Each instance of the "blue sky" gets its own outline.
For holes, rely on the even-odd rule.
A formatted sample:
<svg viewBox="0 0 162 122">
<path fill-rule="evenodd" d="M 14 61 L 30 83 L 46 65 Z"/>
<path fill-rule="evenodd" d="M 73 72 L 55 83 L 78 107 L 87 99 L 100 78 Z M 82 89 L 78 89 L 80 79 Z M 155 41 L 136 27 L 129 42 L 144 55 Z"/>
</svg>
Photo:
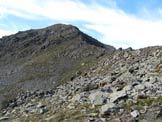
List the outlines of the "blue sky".
<svg viewBox="0 0 162 122">
<path fill-rule="evenodd" d="M 120 47 L 127 48 L 127 47 L 140 48 L 148 46 L 162 45 L 162 0 L 0 0 L 0 37 L 7 35 L 13 34 L 19 31 L 41 28 L 58 23 L 72 24 L 78 27 L 83 31 L 88 34 L 96 38 L 103 43 L 112 45 L 118 48 Z"/>
</svg>

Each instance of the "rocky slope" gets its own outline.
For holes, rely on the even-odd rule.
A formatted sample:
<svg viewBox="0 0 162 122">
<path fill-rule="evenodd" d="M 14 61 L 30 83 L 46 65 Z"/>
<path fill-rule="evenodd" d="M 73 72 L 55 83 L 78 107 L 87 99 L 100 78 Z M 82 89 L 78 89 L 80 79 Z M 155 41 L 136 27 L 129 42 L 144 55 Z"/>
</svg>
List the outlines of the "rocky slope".
<svg viewBox="0 0 162 122">
<path fill-rule="evenodd" d="M 43 90 L 39 89 L 35 90 L 31 89 L 24 90 L 18 94 L 15 98 L 9 101 L 7 105 L 4 101 L 5 108 L 1 110 L 0 121 L 13 122 L 37 122 L 35 121 L 44 122 L 162 122 L 162 53 L 162 47 L 149 47 L 141 49 L 135 50 L 129 48 L 124 50 L 120 49 L 112 51 L 102 44 L 98 42 L 92 45 L 96 48 L 93 50 L 100 50 L 101 53 L 97 55 L 93 51 L 92 55 L 94 57 L 87 60 L 87 57 L 84 57 L 84 61 L 80 63 L 79 67 L 75 68 L 73 75 L 66 74 L 70 78 L 65 78 L 63 83 L 59 84 L 55 87 Z M 91 48 L 88 47 L 87 52 L 91 52 Z M 35 55 L 40 53 L 42 51 L 38 51 Z M 72 51 L 68 53 L 71 55 Z M 93 43 L 87 43 L 91 45 Z M 69 73 L 72 70 L 68 70 Z M 115 48 L 110 48 L 112 50 Z"/>
</svg>

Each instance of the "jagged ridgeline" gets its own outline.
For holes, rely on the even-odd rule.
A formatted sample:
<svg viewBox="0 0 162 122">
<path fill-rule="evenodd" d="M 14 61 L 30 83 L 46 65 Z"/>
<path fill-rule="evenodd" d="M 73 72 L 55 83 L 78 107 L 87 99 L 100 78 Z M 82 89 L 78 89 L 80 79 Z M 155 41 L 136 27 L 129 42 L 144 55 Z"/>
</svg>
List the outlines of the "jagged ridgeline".
<svg viewBox="0 0 162 122">
<path fill-rule="evenodd" d="M 13 35 L 4 37 L 0 39 L 0 100 L 9 100 L 14 98 L 17 94 L 27 90 L 33 91 L 38 90 L 46 90 L 52 88 L 54 88 L 59 85 L 71 79 L 71 80 L 78 75 L 83 71 L 86 70 L 93 65 L 98 61 L 99 57 L 104 55 L 108 52 L 115 50 L 115 48 L 111 46 L 105 45 L 93 38 L 80 31 L 78 28 L 71 25 L 58 24 L 46 28 L 34 30 L 30 30 L 22 32 L 19 32 Z"/>
</svg>

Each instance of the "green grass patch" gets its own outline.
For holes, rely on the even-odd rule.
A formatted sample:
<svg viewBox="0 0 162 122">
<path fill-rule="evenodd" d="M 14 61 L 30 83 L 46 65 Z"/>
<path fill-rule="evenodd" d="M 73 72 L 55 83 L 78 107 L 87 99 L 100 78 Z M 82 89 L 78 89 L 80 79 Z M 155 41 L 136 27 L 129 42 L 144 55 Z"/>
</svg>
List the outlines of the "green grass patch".
<svg viewBox="0 0 162 122">
<path fill-rule="evenodd" d="M 158 96 L 160 97 L 147 97 L 143 99 L 138 99 L 136 103 L 135 103 L 132 101 L 131 100 L 124 104 L 124 107 L 129 110 L 131 110 L 134 105 L 138 105 L 138 108 L 141 109 L 145 106 L 150 106 L 154 103 L 158 103 L 162 104 L 162 96 Z"/>
</svg>

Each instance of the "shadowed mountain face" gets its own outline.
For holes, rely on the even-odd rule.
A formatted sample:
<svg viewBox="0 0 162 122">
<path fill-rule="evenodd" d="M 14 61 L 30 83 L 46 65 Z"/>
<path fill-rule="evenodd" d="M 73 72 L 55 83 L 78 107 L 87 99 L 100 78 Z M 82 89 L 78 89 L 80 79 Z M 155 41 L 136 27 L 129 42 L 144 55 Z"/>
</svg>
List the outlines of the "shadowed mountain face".
<svg viewBox="0 0 162 122">
<path fill-rule="evenodd" d="M 0 88 L 1 98 L 7 97 L 11 94 L 16 94 L 21 91 L 28 90 L 32 90 L 43 89 L 43 90 L 56 87 L 57 85 L 61 84 L 70 79 L 72 80 L 78 73 L 83 73 L 78 70 L 87 70 L 92 64 L 98 60 L 98 57 L 102 56 L 106 53 L 112 52 L 115 48 L 111 46 L 105 45 L 99 42 L 93 38 L 85 34 L 75 27 L 70 25 L 56 24 L 58 25 L 51 26 L 43 29 L 35 30 L 30 30 L 22 32 L 17 32 L 19 33 L 13 35 L 4 37 L 0 39 Z"/>
</svg>

